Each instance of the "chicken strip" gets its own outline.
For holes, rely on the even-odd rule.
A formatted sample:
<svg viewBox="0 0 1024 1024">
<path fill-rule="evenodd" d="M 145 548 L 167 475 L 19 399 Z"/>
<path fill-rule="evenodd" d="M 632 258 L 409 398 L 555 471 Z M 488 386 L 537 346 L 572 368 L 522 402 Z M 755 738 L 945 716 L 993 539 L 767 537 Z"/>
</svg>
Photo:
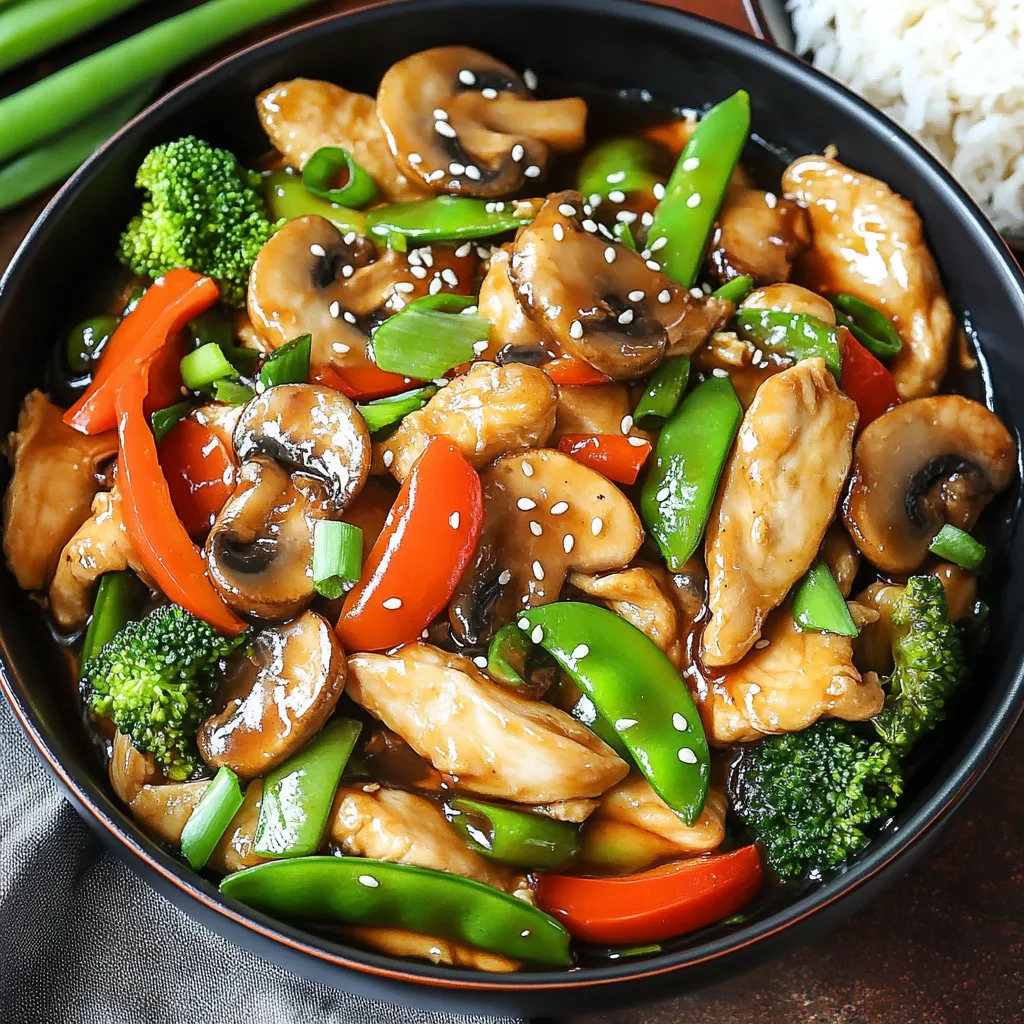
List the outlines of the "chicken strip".
<svg viewBox="0 0 1024 1024">
<path fill-rule="evenodd" d="M 494 953 L 457 943 L 450 940 L 399 929 L 379 927 L 347 926 L 339 929 L 340 933 L 359 945 L 396 957 L 423 959 L 435 964 L 463 967 L 485 972 L 508 973 L 518 970 L 521 966 L 519 962 Z"/>
<path fill-rule="evenodd" d="M 857 404 L 841 393 L 822 359 L 809 359 L 770 378 L 762 385 L 745 415 L 723 477 L 707 529 L 706 558 L 709 575 L 708 603 L 711 615 L 702 639 L 702 657 L 707 666 L 733 665 L 755 644 L 768 612 L 782 602 L 792 585 L 809 569 L 833 516 L 852 461 L 853 437 L 858 417 Z"/>
<path fill-rule="evenodd" d="M 912 204 L 875 178 L 853 171 L 836 160 L 825 156 L 809 155 L 796 159 L 782 175 L 784 194 L 807 207 L 812 224 L 813 244 L 797 263 L 795 277 L 817 292 L 851 293 L 890 316 L 903 342 L 903 350 L 888 365 L 903 400 L 935 394 L 944 376 L 957 325 L 934 259 L 925 243 L 921 221 Z"/>
</svg>

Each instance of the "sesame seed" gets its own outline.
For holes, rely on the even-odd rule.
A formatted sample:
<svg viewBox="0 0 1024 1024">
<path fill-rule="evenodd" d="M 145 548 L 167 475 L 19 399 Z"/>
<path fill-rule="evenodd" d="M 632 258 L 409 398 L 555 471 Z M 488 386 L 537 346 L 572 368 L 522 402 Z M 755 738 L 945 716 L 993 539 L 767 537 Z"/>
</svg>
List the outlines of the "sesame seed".
<svg viewBox="0 0 1024 1024">
<path fill-rule="evenodd" d="M 692 171 L 697 169 L 700 165 L 700 159 L 696 157 L 687 157 L 682 164 L 682 169 L 685 171 Z"/>
<path fill-rule="evenodd" d="M 415 285 L 410 282 L 396 282 L 394 285 L 394 289 L 399 292 L 406 293 L 410 293 L 415 290 Z"/>
<path fill-rule="evenodd" d="M 326 251 L 323 246 L 317 243 L 314 243 L 309 246 L 309 252 L 316 257 L 322 257 L 326 256 Z"/>
<path fill-rule="evenodd" d="M 383 456 L 383 463 L 386 469 L 392 466 L 394 459 L 394 452 L 389 449 L 384 451 Z"/>
<path fill-rule="evenodd" d="M 562 241 L 565 236 L 564 229 L 560 223 L 555 223 L 552 228 L 552 234 L 556 241 Z"/>
<path fill-rule="evenodd" d="M 478 313 L 479 309 L 477 305 L 472 305 L 466 307 L 460 311 L 459 310 L 459 315 L 470 316 L 476 315 Z"/>
<path fill-rule="evenodd" d="M 656 494 L 656 501 L 659 502 L 665 501 L 669 496 L 671 492 L 669 488 L 666 487 L 659 490 Z"/>
<path fill-rule="evenodd" d="M 572 551 L 576 540 L 572 534 L 566 534 L 563 539 L 563 549 L 567 555 Z"/>
<path fill-rule="evenodd" d="M 523 73 L 523 80 L 529 90 L 533 91 L 537 88 L 538 80 L 536 73 L 531 69 L 526 69 Z"/>
<path fill-rule="evenodd" d="M 469 69 L 461 69 L 458 74 L 458 78 L 461 83 L 468 86 L 472 86 L 476 81 L 476 75 Z"/>
<path fill-rule="evenodd" d="M 661 267 L 660 263 L 652 259 L 648 259 L 645 264 L 647 268 L 656 271 L 660 271 Z"/>
<path fill-rule="evenodd" d="M 443 287 L 443 283 L 440 278 L 441 277 L 435 275 L 435 277 L 430 282 L 428 289 L 429 294 L 434 295 L 439 293 Z"/>
<path fill-rule="evenodd" d="M 520 143 L 513 146 L 511 153 L 511 157 L 514 162 L 518 162 L 522 160 L 525 154 L 524 148 Z"/>
<path fill-rule="evenodd" d="M 347 354 L 351 350 L 350 346 L 339 342 L 336 342 L 331 345 L 333 351 L 340 354 Z"/>
<path fill-rule="evenodd" d="M 612 264 L 616 257 L 616 253 L 614 247 L 609 246 L 604 249 L 604 257 L 607 263 Z"/>
<path fill-rule="evenodd" d="M 659 182 L 654 185 L 652 190 L 654 197 L 657 201 L 661 201 L 665 195 L 665 185 Z"/>
<path fill-rule="evenodd" d="M 414 251 L 421 259 L 424 264 L 428 267 L 433 267 L 433 255 L 429 246 L 427 246 Z"/>
<path fill-rule="evenodd" d="M 495 212 L 496 208 L 496 203 L 492 201 L 485 203 L 485 212 L 490 213 Z"/>
<path fill-rule="evenodd" d="M 637 720 L 629 718 L 620 718 L 615 720 L 614 727 L 616 731 L 623 731 L 631 728 L 637 724 Z"/>
<path fill-rule="evenodd" d="M 597 229 L 597 224 L 591 219 L 587 218 L 582 221 L 582 227 L 588 232 L 595 232 Z"/>
<path fill-rule="evenodd" d="M 473 344 L 473 353 L 478 356 L 487 350 L 488 346 L 488 340 L 480 340 Z"/>
<path fill-rule="evenodd" d="M 563 203 L 558 206 L 558 211 L 563 215 L 567 217 L 571 217 L 575 216 L 577 212 L 575 207 L 567 203 Z"/>
<path fill-rule="evenodd" d="M 396 610 L 402 608 L 402 600 L 396 597 L 391 597 L 383 601 L 383 607 L 388 610 Z"/>
<path fill-rule="evenodd" d="M 440 179 L 444 177 L 444 172 L 441 168 L 428 175 L 426 180 L 429 182 L 432 182 Z"/>
<path fill-rule="evenodd" d="M 569 506 L 567 502 L 563 500 L 555 503 L 550 509 L 551 514 L 556 515 L 564 514 L 568 510 Z"/>
<path fill-rule="evenodd" d="M 343 314 L 343 318 L 347 323 L 354 324 L 358 321 L 355 315 L 349 311 L 345 311 Z"/>
<path fill-rule="evenodd" d="M 517 621 L 517 625 L 520 629 L 525 630 L 529 628 L 530 624 L 528 618 L 522 617 Z"/>
<path fill-rule="evenodd" d="M 348 278 L 352 276 L 354 272 L 354 268 L 350 265 L 344 265 L 342 268 L 342 274 L 343 278 Z"/>
<path fill-rule="evenodd" d="M 351 245 L 355 240 L 357 236 L 355 231 L 350 231 L 343 236 L 343 240 L 346 245 Z"/>
<path fill-rule="evenodd" d="M 474 165 L 468 165 L 465 172 L 467 177 L 473 180 L 479 181 L 481 178 L 481 171 Z"/>
<path fill-rule="evenodd" d="M 486 87 L 481 90 L 481 94 L 485 99 L 492 100 L 497 98 L 498 94 L 497 90 L 492 87 Z"/>
<path fill-rule="evenodd" d="M 532 631 L 530 637 L 533 642 L 538 644 L 542 642 L 544 636 L 544 632 L 542 626 L 538 624 Z"/>
<path fill-rule="evenodd" d="M 678 757 L 681 762 L 688 764 L 697 764 L 697 759 L 696 755 L 692 749 L 683 747 L 678 750 Z"/>
<path fill-rule="evenodd" d="M 413 152 L 408 155 L 408 162 L 413 165 L 419 165 L 422 161 L 422 157 L 419 153 Z"/>
<path fill-rule="evenodd" d="M 460 514 L 457 510 L 451 514 L 448 520 L 449 524 L 452 529 L 458 529 L 460 522 Z"/>
<path fill-rule="evenodd" d="M 630 445 L 634 447 L 639 447 L 643 446 L 648 443 L 643 437 L 632 436 L 627 439 Z"/>
<path fill-rule="evenodd" d="M 671 301 L 671 293 L 669 289 L 663 289 L 657 296 L 659 303 L 666 304 Z"/>
<path fill-rule="evenodd" d="M 777 198 L 773 192 L 767 192 L 765 196 L 765 202 L 767 206 L 771 209 L 776 208 L 777 202 Z"/>
<path fill-rule="evenodd" d="M 443 121 L 448 121 L 449 117 L 447 111 L 442 108 L 434 108 L 433 115 L 435 119 Z"/>
<path fill-rule="evenodd" d="M 467 257 L 470 253 L 472 249 L 472 243 L 467 242 L 455 249 L 455 256 L 461 258 Z"/>
<path fill-rule="evenodd" d="M 457 134 L 456 130 L 444 120 L 436 120 L 434 126 L 436 132 L 441 135 L 448 138 L 455 138 Z"/>
<path fill-rule="evenodd" d="M 704 291 L 699 287 L 695 286 L 689 290 L 690 294 L 695 298 L 700 299 L 704 297 Z"/>
<path fill-rule="evenodd" d="M 575 647 L 571 653 L 572 658 L 577 661 L 587 656 L 590 652 L 589 647 L 585 644 L 581 643 Z"/>
<path fill-rule="evenodd" d="M 591 527 L 591 531 L 594 536 L 596 536 L 600 534 L 603 527 L 603 521 L 599 516 L 592 519 Z"/>
<path fill-rule="evenodd" d="M 486 668 L 488 663 L 487 658 L 481 655 L 473 657 L 473 662 L 477 667 L 482 669 Z"/>
<path fill-rule="evenodd" d="M 626 171 L 618 171 L 607 175 L 605 180 L 610 184 L 615 184 L 623 182 L 626 177 Z"/>
<path fill-rule="evenodd" d="M 684 732 L 688 730 L 688 723 L 684 716 L 680 713 L 677 712 L 673 714 L 672 721 L 673 727 L 678 731 Z"/>
<path fill-rule="evenodd" d="M 766 648 L 770 645 L 770 641 L 766 638 L 762 638 L 754 643 L 754 648 L 758 650 L 762 650 Z"/>
<path fill-rule="evenodd" d="M 523 474 L 528 477 L 532 477 L 534 470 L 531 464 L 527 462 L 523 462 L 521 466 Z"/>
<path fill-rule="evenodd" d="M 363 874 L 358 876 L 358 880 L 362 885 L 373 888 L 379 887 L 380 882 L 371 875 Z"/>
<path fill-rule="evenodd" d="M 686 203 L 687 207 L 691 208 L 695 208 L 700 205 L 702 199 L 701 194 L 695 192 L 687 198 Z"/>
<path fill-rule="evenodd" d="M 579 319 L 572 321 L 569 330 L 570 337 L 579 340 L 583 335 L 583 326 Z"/>
<path fill-rule="evenodd" d="M 598 232 L 608 239 L 610 241 L 616 241 L 616 237 L 612 233 L 604 224 L 598 224 Z"/>
<path fill-rule="evenodd" d="M 667 236 L 662 236 L 655 240 L 650 246 L 650 250 L 652 253 L 658 251 L 665 246 L 668 242 Z"/>
<path fill-rule="evenodd" d="M 531 521 L 529 525 L 531 533 L 535 536 L 542 536 L 542 528 L 540 524 L 535 521 Z"/>
<path fill-rule="evenodd" d="M 617 323 L 624 325 L 631 323 L 634 317 L 634 311 L 631 309 L 627 309 L 620 314 L 617 318 Z"/>
<path fill-rule="evenodd" d="M 619 223 L 627 224 L 628 225 L 633 223 L 638 218 L 635 212 L 623 210 L 618 212 L 615 219 Z"/>
<path fill-rule="evenodd" d="M 597 208 L 600 204 L 603 197 L 598 193 L 593 193 L 588 197 L 590 203 L 593 208 Z"/>
<path fill-rule="evenodd" d="M 610 202 L 617 203 L 621 203 L 625 201 L 625 193 L 621 190 L 613 190 L 607 195 Z"/>
<path fill-rule="evenodd" d="M 500 201 L 495 203 L 495 212 L 503 212 L 505 209 L 505 203 Z"/>
<path fill-rule="evenodd" d="M 542 581 L 544 578 L 544 571 L 543 567 L 539 561 L 535 560 L 532 565 L 532 570 L 535 577 L 538 581 Z"/>
<path fill-rule="evenodd" d="M 524 169 L 524 175 L 529 178 L 536 178 L 540 176 L 541 172 L 541 168 L 536 165 L 530 165 Z"/>
<path fill-rule="evenodd" d="M 536 502 L 534 500 L 527 497 L 522 497 L 517 500 L 517 506 L 520 510 L 527 511 L 533 510 L 536 506 Z"/>
<path fill-rule="evenodd" d="M 410 271 L 414 277 L 421 280 L 426 278 L 428 273 L 425 267 L 412 265 L 414 266 L 410 266 Z"/>
<path fill-rule="evenodd" d="M 620 423 L 620 428 L 623 435 L 627 435 L 633 426 L 633 417 L 627 414 L 627 415 L 623 417 Z"/>
<path fill-rule="evenodd" d="M 642 215 L 640 219 L 642 225 L 646 227 L 650 227 L 654 222 L 654 218 L 653 214 L 646 210 Z"/>
<path fill-rule="evenodd" d="M 628 293 L 629 300 L 633 302 L 638 302 L 642 301 L 645 295 L 645 292 L 641 290 L 633 290 Z"/>
<path fill-rule="evenodd" d="M 464 165 L 458 162 L 453 162 L 448 165 L 448 170 L 451 175 L 458 176 L 464 174 L 466 169 Z"/>
<path fill-rule="evenodd" d="M 452 269 L 446 267 L 441 272 L 441 279 L 452 287 L 456 287 L 459 283 L 458 277 Z"/>
<path fill-rule="evenodd" d="M 423 639 L 428 639 L 429 637 L 429 630 L 425 628 L 421 633 L 420 636 Z"/>
<path fill-rule="evenodd" d="M 340 315 L 340 304 L 336 299 L 329 304 L 329 313 L 332 318 L 338 318 Z"/>
<path fill-rule="evenodd" d="M 501 572 L 498 578 L 499 584 L 503 586 L 508 584 L 511 580 L 512 574 L 510 570 L 506 569 Z"/>
</svg>

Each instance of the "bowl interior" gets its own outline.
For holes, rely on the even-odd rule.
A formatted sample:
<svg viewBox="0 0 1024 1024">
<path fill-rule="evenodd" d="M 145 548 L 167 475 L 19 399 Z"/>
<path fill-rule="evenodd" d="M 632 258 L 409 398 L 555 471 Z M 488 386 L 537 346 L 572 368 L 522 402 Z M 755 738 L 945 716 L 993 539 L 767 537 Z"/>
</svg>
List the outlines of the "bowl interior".
<svg viewBox="0 0 1024 1024">
<path fill-rule="evenodd" d="M 539 75 L 541 95 L 564 93 L 564 83 L 583 82 L 600 90 L 628 90 L 664 106 L 703 107 L 742 87 L 751 94 L 754 133 L 785 155 L 819 150 L 832 143 L 849 164 L 883 179 L 916 204 L 955 308 L 966 314 L 988 362 L 997 410 L 1017 428 L 1024 420 L 1024 296 L 1019 275 L 998 238 L 947 175 L 898 129 L 841 88 L 790 58 L 728 30 L 672 11 L 618 0 L 563 0 L 554 4 L 495 0 L 471 6 L 452 0 L 420 0 L 317 23 L 243 54 L 172 93 L 91 161 L 61 193 L 32 233 L 0 286 L 0 335 L 5 371 L 0 377 L 0 416 L 13 429 L 22 395 L 39 383 L 53 343 L 87 314 L 112 278 L 117 234 L 140 203 L 132 179 L 144 152 L 157 143 L 191 132 L 252 159 L 268 147 L 254 112 L 254 95 L 280 80 L 300 76 L 332 80 L 350 89 L 374 92 L 381 75 L 396 58 L 430 46 L 456 43 L 477 46 L 521 69 L 530 67 Z M 530 973 L 502 979 L 399 962 L 349 949 L 252 914 L 263 933 L 283 939 L 300 954 L 294 965 L 306 971 L 311 951 L 332 962 L 466 991 L 558 990 L 592 982 L 631 982 L 630 993 L 653 996 L 641 979 L 689 967 L 692 980 L 705 980 L 721 957 L 778 932 L 871 879 L 945 814 L 994 755 L 1019 711 L 1024 634 L 1015 628 L 1014 610 L 1024 595 L 1024 541 L 1009 528 L 1018 502 L 1014 495 L 989 514 L 989 537 L 998 550 L 988 641 L 975 664 L 972 688 L 952 709 L 950 721 L 925 753 L 921 770 L 891 829 L 845 870 L 808 893 L 768 902 L 742 924 L 677 943 L 666 953 L 631 963 L 621 961 L 564 976 Z M 110 793 L 82 729 L 63 657 L 53 644 L 41 613 L 6 572 L 0 574 L 0 651 L 15 704 L 92 818 L 112 823 L 124 842 L 172 887 L 223 908 L 214 883 L 194 876 L 143 835 Z M 975 376 L 970 389 L 992 401 L 991 382 Z M 212 920 L 215 926 L 245 919 L 236 906 Z M 186 894 L 179 902 L 193 913 L 200 906 Z M 344 982 L 360 987 L 357 974 Z"/>
</svg>

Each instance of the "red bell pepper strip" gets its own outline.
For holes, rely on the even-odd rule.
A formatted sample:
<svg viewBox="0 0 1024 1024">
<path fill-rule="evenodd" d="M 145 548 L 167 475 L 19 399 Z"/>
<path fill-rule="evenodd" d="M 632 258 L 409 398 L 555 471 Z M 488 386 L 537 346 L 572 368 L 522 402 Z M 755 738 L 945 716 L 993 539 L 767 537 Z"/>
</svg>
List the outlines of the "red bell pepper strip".
<svg viewBox="0 0 1024 1024">
<path fill-rule="evenodd" d="M 860 414 L 857 430 L 862 429 L 892 407 L 902 402 L 892 376 L 888 370 L 877 358 L 858 342 L 847 328 L 840 327 L 844 342 L 842 357 L 841 389 L 857 403 Z"/>
<path fill-rule="evenodd" d="M 558 441 L 558 449 L 579 462 L 601 473 L 613 481 L 630 484 L 634 483 L 644 463 L 650 454 L 653 446 L 644 438 L 607 434 L 565 434 Z"/>
<path fill-rule="evenodd" d="M 97 434 L 116 426 L 115 398 L 119 388 L 129 378 L 137 374 L 143 364 L 159 369 L 168 355 L 158 356 L 168 343 L 189 321 L 212 305 L 220 295 L 213 280 L 184 269 L 173 269 L 155 282 L 145 293 L 134 310 L 122 321 L 108 343 L 89 388 L 64 415 L 64 423 L 86 434 Z M 161 400 L 160 408 L 174 401 L 163 394 L 153 396 Z"/>
<path fill-rule="evenodd" d="M 658 942 L 709 925 L 736 913 L 758 893 L 762 884 L 762 871 L 756 847 L 748 846 L 727 853 L 675 862 L 635 875 L 616 878 L 591 878 L 540 874 L 537 895 L 538 905 L 561 922 L 575 938 L 589 942 L 613 945 Z"/>
<path fill-rule="evenodd" d="M 558 385 L 577 386 L 602 384 L 609 382 L 610 378 L 585 361 L 573 356 L 564 355 L 541 366 L 552 380 Z"/>
<path fill-rule="evenodd" d="M 480 479 L 455 446 L 442 437 L 435 437 L 414 465 L 363 568 L 362 579 L 346 598 L 336 631 L 348 651 L 377 651 L 415 640 L 447 604 L 478 543 L 482 524 L 482 491 Z"/>
<path fill-rule="evenodd" d="M 311 382 L 338 390 L 354 401 L 363 401 L 392 396 L 419 386 L 421 382 L 400 374 L 385 371 L 370 362 L 365 364 L 340 367 L 328 364 L 312 368 L 310 378 Z"/>
<path fill-rule="evenodd" d="M 190 535 L 204 536 L 231 494 L 235 480 L 235 465 L 231 453 L 219 435 L 194 419 L 185 418 L 175 425 L 159 444 L 159 460 L 175 511 Z"/>
</svg>

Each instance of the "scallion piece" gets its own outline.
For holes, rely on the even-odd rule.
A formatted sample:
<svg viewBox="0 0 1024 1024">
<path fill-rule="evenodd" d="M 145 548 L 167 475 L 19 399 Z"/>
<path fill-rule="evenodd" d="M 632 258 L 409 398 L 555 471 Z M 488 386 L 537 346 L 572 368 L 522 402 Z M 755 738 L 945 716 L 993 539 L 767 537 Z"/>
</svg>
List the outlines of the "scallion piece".
<svg viewBox="0 0 1024 1024">
<path fill-rule="evenodd" d="M 382 369 L 422 380 L 440 377 L 449 369 L 470 362 L 474 357 L 476 344 L 487 340 L 491 327 L 490 321 L 475 315 L 462 315 L 460 311 L 478 303 L 475 297 L 447 294 L 420 297 L 379 325 L 371 337 L 372 359 Z"/>
<path fill-rule="evenodd" d="M 639 428 L 646 430 L 658 429 L 674 413 L 686 390 L 690 368 L 690 359 L 684 356 L 677 356 L 665 360 L 648 379 L 634 412 L 634 421 Z"/>
<path fill-rule="evenodd" d="M 514 209 L 517 204 L 512 201 L 496 202 L 466 197 L 438 196 L 430 199 L 383 205 L 366 213 L 369 232 L 380 239 L 387 239 L 390 233 L 399 233 L 407 239 L 420 242 L 464 240 L 491 236 L 515 230 L 532 220 L 532 216 L 515 216 Z"/>
<path fill-rule="evenodd" d="M 986 548 L 966 532 L 947 523 L 939 531 L 929 548 L 932 553 L 967 570 L 974 571 L 980 568 L 986 556 Z"/>
<path fill-rule="evenodd" d="M 337 521 L 318 520 L 314 528 L 313 579 L 315 591 L 333 601 L 352 588 L 360 579 L 362 567 L 363 534 L 361 529 L 351 524 Z"/>
<path fill-rule="evenodd" d="M 491 640 L 487 655 L 487 672 L 495 680 L 509 686 L 526 686 L 524 678 L 526 660 L 530 653 L 532 646 L 529 636 L 513 622 L 501 627 Z"/>
<path fill-rule="evenodd" d="M 184 401 L 155 411 L 151 415 L 151 425 L 155 439 L 158 445 L 174 426 L 187 415 L 192 406 L 190 402 Z"/>
<path fill-rule="evenodd" d="M 371 175 L 357 163 L 350 152 L 346 148 L 335 146 L 324 146 L 313 153 L 307 160 L 302 170 L 302 182 L 307 191 L 320 198 L 353 209 L 362 209 L 378 196 L 378 187 Z M 340 185 L 336 184 L 339 180 L 344 182 Z"/>
<path fill-rule="evenodd" d="M 304 215 L 316 215 L 324 217 L 343 233 L 353 231 L 361 235 L 366 234 L 366 218 L 364 214 L 313 195 L 304 187 L 300 176 L 289 170 L 280 170 L 261 175 L 259 179 L 266 204 L 269 218 L 272 222 L 292 220 Z"/>
<path fill-rule="evenodd" d="M 619 242 L 629 249 L 635 252 L 639 251 L 628 224 L 621 222 L 616 222 L 612 229 L 613 234 Z"/>
<path fill-rule="evenodd" d="M 424 407 L 437 390 L 436 386 L 428 386 L 397 395 L 379 399 L 363 404 L 357 405 L 357 409 L 363 417 L 371 434 L 398 422 L 407 415 Z"/>
<path fill-rule="evenodd" d="M 137 617 L 144 603 L 146 589 L 135 573 L 128 571 L 117 571 L 104 574 L 100 579 L 94 602 L 92 615 L 86 633 L 81 653 L 82 665 L 90 660 L 131 620 Z"/>
<path fill-rule="evenodd" d="M 218 344 L 210 342 L 183 357 L 180 364 L 181 377 L 185 386 L 192 390 L 199 390 L 222 378 L 235 376 L 235 370 L 226 357 Z"/>
<path fill-rule="evenodd" d="M 797 588 L 793 603 L 793 614 L 797 625 L 801 630 L 832 633 L 855 638 L 858 631 L 845 600 L 828 566 L 824 563 L 817 563 L 806 575 Z"/>
<path fill-rule="evenodd" d="M 244 797 L 237 774 L 229 768 L 222 767 L 202 795 L 185 824 L 181 834 L 181 850 L 193 869 L 198 870 L 205 865 L 235 815 L 242 805 Z"/>
<path fill-rule="evenodd" d="M 845 293 L 828 295 L 836 312 L 838 322 L 849 329 L 858 341 L 874 355 L 881 359 L 890 359 L 901 351 L 902 341 L 888 316 L 870 304 L 852 295 Z"/>
<path fill-rule="evenodd" d="M 733 279 L 712 292 L 712 297 L 723 299 L 738 305 L 754 287 L 754 281 L 752 277 L 744 275 Z"/>
<path fill-rule="evenodd" d="M 245 405 L 256 396 L 256 391 L 242 382 L 228 379 L 222 379 L 215 382 L 213 388 L 213 396 L 216 401 L 235 406 Z"/>
<path fill-rule="evenodd" d="M 266 389 L 281 384 L 298 383 L 306 383 L 309 375 L 311 344 L 311 335 L 306 334 L 296 338 L 276 350 L 266 361 L 260 371 L 259 379 Z"/>
<path fill-rule="evenodd" d="M 395 251 L 405 253 L 408 248 L 406 238 L 402 233 L 395 231 L 390 231 L 387 236 L 387 247 Z"/>
</svg>

